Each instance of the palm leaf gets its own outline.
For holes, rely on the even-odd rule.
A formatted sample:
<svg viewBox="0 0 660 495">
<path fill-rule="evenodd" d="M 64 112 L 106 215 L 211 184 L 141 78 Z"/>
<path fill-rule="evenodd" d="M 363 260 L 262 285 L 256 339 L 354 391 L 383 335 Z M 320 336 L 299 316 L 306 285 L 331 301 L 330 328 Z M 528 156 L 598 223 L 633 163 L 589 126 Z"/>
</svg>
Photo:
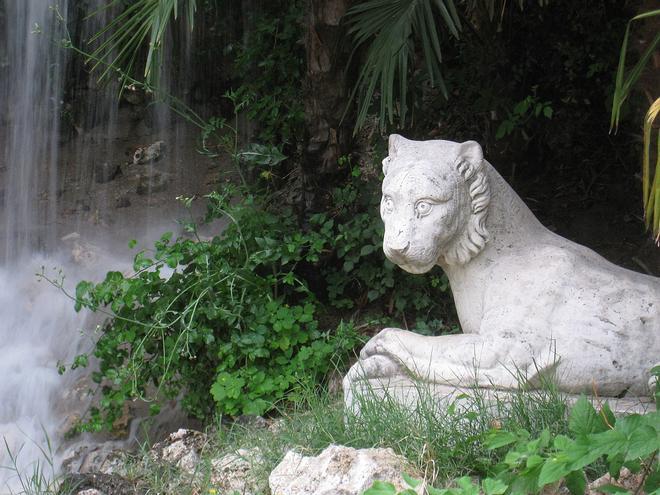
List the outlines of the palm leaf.
<svg viewBox="0 0 660 495">
<path fill-rule="evenodd" d="M 610 130 L 616 130 L 619 121 L 621 108 L 623 104 L 628 97 L 632 88 L 636 83 L 645 67 L 660 41 L 660 31 L 653 39 L 631 71 L 625 76 L 626 56 L 631 26 L 634 21 L 645 19 L 655 16 L 660 15 L 660 9 L 656 9 L 638 15 L 632 18 L 627 25 L 620 53 L 615 83 L 615 89 L 612 106 Z"/>
<path fill-rule="evenodd" d="M 105 67 L 99 79 L 107 78 L 111 72 L 121 68 L 125 80 L 127 75 L 132 73 L 139 51 L 147 44 L 146 61 L 143 72 L 145 83 L 152 87 L 157 84 L 158 69 L 162 62 L 163 43 L 170 20 L 179 18 L 179 3 L 185 4 L 189 30 L 193 28 L 194 14 L 196 10 L 196 0 L 136 0 L 115 18 L 92 38 L 89 43 L 99 43 L 98 47 L 89 55 L 88 62 L 94 62 L 91 68 Z M 119 4 L 122 0 L 111 0 L 105 8 Z"/>
<path fill-rule="evenodd" d="M 660 132 L 656 137 L 656 162 L 653 174 L 651 167 L 653 125 L 660 111 L 660 98 L 653 102 L 647 112 L 644 120 L 642 174 L 642 195 L 646 228 L 651 230 L 656 242 L 660 247 Z M 638 61 L 628 74 L 625 73 L 626 57 L 632 22 L 660 15 L 660 9 L 655 9 L 633 17 L 627 25 L 620 53 L 615 82 L 615 89 L 612 105 L 610 131 L 617 130 L 622 106 L 645 68 L 651 56 L 660 42 L 660 33 L 656 34 L 643 53 Z"/>
<path fill-rule="evenodd" d="M 416 39 L 420 41 L 428 75 L 432 84 L 437 85 L 446 97 L 446 92 L 440 66 L 442 59 L 440 39 L 436 17 L 442 18 L 445 26 L 453 36 L 458 37 L 461 26 L 453 0 L 366 0 L 352 7 L 347 14 L 349 29 L 355 47 L 350 60 L 360 47 L 367 46 L 365 58 L 350 97 L 351 102 L 357 98 L 358 105 L 355 130 L 360 129 L 365 122 L 377 87 L 380 91 L 379 121 L 381 128 L 394 123 L 396 104 L 401 126 L 405 125 L 408 112 L 407 100 L 409 72 L 413 69 Z"/>
<path fill-rule="evenodd" d="M 651 174 L 651 145 L 653 129 L 653 124 L 660 112 L 660 98 L 657 98 L 648 110 L 644 120 L 644 144 L 642 173 L 643 189 L 643 198 L 646 228 L 651 229 L 656 242 L 660 246 L 660 132 L 656 132 L 656 162 L 653 177 Z"/>
</svg>

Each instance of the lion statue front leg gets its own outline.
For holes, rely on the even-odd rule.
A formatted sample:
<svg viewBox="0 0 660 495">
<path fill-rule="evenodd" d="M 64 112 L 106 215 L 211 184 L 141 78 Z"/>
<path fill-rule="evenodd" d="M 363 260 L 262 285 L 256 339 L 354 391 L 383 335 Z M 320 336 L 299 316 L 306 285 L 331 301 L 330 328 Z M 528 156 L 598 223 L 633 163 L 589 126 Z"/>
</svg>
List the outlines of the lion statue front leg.
<svg viewBox="0 0 660 495">
<path fill-rule="evenodd" d="M 547 357 L 543 357 L 536 350 L 507 338 L 490 335 L 464 334 L 430 337 L 399 329 L 387 328 L 371 339 L 361 351 L 359 360 L 349 373 L 349 380 L 362 380 L 379 379 L 399 374 L 427 382 L 458 386 L 468 384 L 476 386 L 503 389 L 513 389 L 519 386 L 521 378 L 526 376 L 526 380 L 534 380 L 543 366 L 535 367 L 542 361 L 547 361 Z"/>
</svg>

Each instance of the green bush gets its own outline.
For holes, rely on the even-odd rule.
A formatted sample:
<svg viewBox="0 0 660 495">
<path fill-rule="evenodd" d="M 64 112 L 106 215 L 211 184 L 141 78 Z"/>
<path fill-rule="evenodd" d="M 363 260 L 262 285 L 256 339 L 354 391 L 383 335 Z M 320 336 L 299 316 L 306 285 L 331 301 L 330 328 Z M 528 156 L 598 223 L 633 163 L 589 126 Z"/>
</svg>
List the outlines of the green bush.
<svg viewBox="0 0 660 495">
<path fill-rule="evenodd" d="M 76 290 L 76 309 L 88 308 L 94 311 L 107 307 L 113 317 L 105 325 L 93 351 L 100 364 L 92 378 L 102 386 L 103 396 L 98 407 L 92 410 L 89 428 L 111 427 L 127 399 L 153 398 L 155 413 L 158 401 L 183 395 L 182 405 L 192 415 L 203 417 L 214 411 L 224 414 L 262 414 L 298 384 L 317 379 L 338 363 L 358 341 L 352 326 L 340 324 L 336 332 L 321 331 L 317 319 L 318 300 L 295 274 L 296 264 L 303 261 L 315 263 L 324 245 L 316 236 L 299 233 L 292 214 L 275 215 L 260 207 L 250 194 L 236 205 L 229 204 L 234 192 L 230 189 L 223 194 L 214 193 L 209 196 L 210 216 L 226 215 L 232 221 L 223 234 L 210 240 L 183 238 L 172 241 L 171 233 L 164 234 L 152 251 L 139 251 L 134 260 L 135 275 L 128 277 L 119 272 L 109 272 L 102 283 L 80 282 Z M 86 357 L 75 362 L 84 364 Z"/>
</svg>

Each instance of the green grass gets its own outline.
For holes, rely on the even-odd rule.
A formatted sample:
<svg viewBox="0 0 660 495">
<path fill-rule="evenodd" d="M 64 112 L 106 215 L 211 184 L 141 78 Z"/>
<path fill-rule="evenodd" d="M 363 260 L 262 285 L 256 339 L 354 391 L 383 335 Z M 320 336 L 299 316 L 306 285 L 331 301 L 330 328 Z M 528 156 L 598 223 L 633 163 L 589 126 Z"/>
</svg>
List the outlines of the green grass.
<svg viewBox="0 0 660 495">
<path fill-rule="evenodd" d="M 347 412 L 341 396 L 324 388 L 313 389 L 302 387 L 294 392 L 295 397 L 268 419 L 269 427 L 248 422 L 218 422 L 207 429 L 208 443 L 203 449 L 198 471 L 191 475 L 165 463 L 155 460 L 149 453 L 150 443 L 146 442 L 137 453 L 129 457 L 124 468 L 126 479 L 137 480 L 146 493 L 206 494 L 225 493 L 211 484 L 211 461 L 241 449 L 259 449 L 259 458 L 251 460 L 250 479 L 257 494 L 268 495 L 268 475 L 282 459 L 288 450 L 293 449 L 305 455 L 316 455 L 333 443 L 357 448 L 390 447 L 409 461 L 409 474 L 423 476 L 437 487 L 465 475 L 485 476 L 503 453 L 486 449 L 483 442 L 486 433 L 494 428 L 503 428 L 509 431 L 524 429 L 537 436 L 544 428 L 556 434 L 567 431 L 567 408 L 565 399 L 551 383 L 543 383 L 540 390 L 513 393 L 489 399 L 480 389 L 461 397 L 456 403 L 439 403 L 433 399 L 431 387 L 419 382 L 417 390 L 419 399 L 415 408 L 408 408 L 389 396 L 383 397 L 368 389 L 355 397 L 360 415 Z M 46 475 L 45 466 L 37 465 L 34 473 L 25 476 L 17 472 L 23 489 L 16 493 L 40 495 L 60 493 L 64 495 L 74 492 L 59 487 L 61 481 Z"/>
<path fill-rule="evenodd" d="M 369 391 L 358 397 L 360 415 L 347 414 L 342 398 L 321 388 L 298 390 L 296 401 L 270 418 L 268 428 L 236 423 L 222 424 L 209 429 L 209 444 L 202 456 L 205 460 L 200 466 L 200 471 L 194 482 L 189 475 L 182 476 L 174 469 L 149 461 L 146 455 L 139 456 L 129 471 L 130 477 L 140 477 L 154 493 L 161 492 L 168 486 L 177 486 L 178 493 L 213 493 L 210 478 L 211 460 L 244 448 L 259 448 L 259 461 L 252 461 L 251 477 L 260 494 L 268 495 L 268 476 L 290 448 L 305 455 L 316 455 L 332 443 L 356 448 L 389 447 L 409 461 L 411 473 L 421 475 L 436 485 L 467 475 L 484 476 L 503 454 L 486 449 L 483 443 L 484 435 L 494 428 L 507 428 L 510 432 L 522 427 L 534 435 L 546 428 L 555 433 L 565 432 L 567 428 L 567 407 L 564 399 L 551 384 L 545 384 L 540 391 L 525 391 L 490 400 L 477 391 L 470 397 L 461 397 L 460 406 L 449 404 L 438 406 L 426 384 L 419 384 L 420 399 L 415 409 L 411 410 L 390 397 L 381 398 Z"/>
</svg>

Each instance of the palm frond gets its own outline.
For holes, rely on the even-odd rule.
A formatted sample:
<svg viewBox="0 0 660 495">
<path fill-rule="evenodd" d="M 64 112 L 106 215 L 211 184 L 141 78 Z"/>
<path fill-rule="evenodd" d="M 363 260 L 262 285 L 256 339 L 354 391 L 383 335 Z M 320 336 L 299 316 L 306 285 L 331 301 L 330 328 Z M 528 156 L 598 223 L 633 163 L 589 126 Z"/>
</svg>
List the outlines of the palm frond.
<svg viewBox="0 0 660 495">
<path fill-rule="evenodd" d="M 644 119 L 643 144 L 642 182 L 642 195 L 646 228 L 651 230 L 656 243 L 660 246 L 660 134 L 656 129 L 656 139 L 657 143 L 655 156 L 656 160 L 654 173 L 651 168 L 652 150 L 653 125 L 660 111 L 660 97 L 651 104 Z M 655 9 L 638 15 L 632 18 L 627 25 L 620 53 L 615 83 L 615 91 L 613 97 L 611 116 L 610 131 L 617 131 L 622 105 L 626 100 L 660 42 L 660 31 L 652 40 L 642 54 L 638 61 L 626 76 L 625 70 L 627 50 L 632 22 L 660 15 L 660 9 Z"/>
<path fill-rule="evenodd" d="M 643 189 L 643 198 L 646 228 L 651 229 L 656 243 L 660 246 L 660 131 L 655 129 L 656 146 L 655 155 L 656 160 L 654 173 L 651 176 L 651 168 L 653 124 L 660 113 L 660 97 L 653 102 L 648 111 L 644 120 L 644 144 L 642 173 Z"/>
<path fill-rule="evenodd" d="M 401 125 L 405 125 L 407 113 L 408 76 L 413 67 L 416 40 L 420 39 L 427 72 L 432 85 L 437 85 L 446 96 L 446 91 L 441 71 L 442 56 L 440 39 L 436 17 L 442 18 L 445 26 L 453 36 L 458 37 L 461 26 L 453 0 L 367 0 L 356 5 L 347 12 L 349 31 L 354 43 L 354 52 L 364 45 L 368 45 L 365 58 L 356 83 L 351 95 L 351 102 L 357 97 L 358 105 L 355 130 L 360 129 L 365 122 L 377 87 L 380 93 L 379 121 L 382 128 L 393 123 L 398 101 L 398 114 Z"/>
<path fill-rule="evenodd" d="M 617 128 L 620 117 L 621 108 L 631 91 L 656 48 L 660 42 L 660 32 L 656 34 L 655 38 L 651 41 L 636 64 L 625 78 L 625 73 L 626 57 L 631 26 L 634 21 L 645 19 L 660 15 L 660 9 L 656 9 L 638 15 L 632 18 L 627 25 L 620 53 L 615 83 L 615 90 L 612 105 L 610 130 Z"/>
<path fill-rule="evenodd" d="M 193 29 L 194 15 L 196 11 L 196 0 L 136 0 L 117 16 L 105 27 L 93 36 L 89 43 L 99 43 L 98 47 L 89 55 L 88 60 L 94 70 L 103 68 L 99 79 L 105 79 L 111 72 L 119 67 L 126 74 L 132 73 L 139 52 L 147 43 L 147 53 L 143 76 L 145 83 L 151 86 L 157 85 L 158 68 L 162 64 L 163 42 L 170 20 L 179 18 L 180 4 L 184 4 L 189 30 Z M 119 4 L 121 0 L 111 0 L 106 8 Z"/>
</svg>

